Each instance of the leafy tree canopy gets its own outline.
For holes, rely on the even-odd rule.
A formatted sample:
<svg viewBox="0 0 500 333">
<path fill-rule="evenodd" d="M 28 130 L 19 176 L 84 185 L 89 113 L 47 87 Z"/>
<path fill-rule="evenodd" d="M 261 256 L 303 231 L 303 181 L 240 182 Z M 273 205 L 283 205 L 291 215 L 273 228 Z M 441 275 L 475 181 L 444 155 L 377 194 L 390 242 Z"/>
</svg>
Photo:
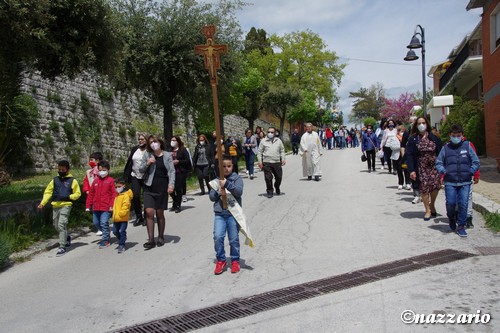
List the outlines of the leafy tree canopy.
<svg viewBox="0 0 500 333">
<path fill-rule="evenodd" d="M 349 97 L 354 99 L 352 110 L 349 120 L 354 123 L 360 123 L 363 119 L 371 117 L 376 119 L 380 119 L 380 111 L 383 105 L 383 102 L 385 98 L 385 93 L 382 84 L 378 83 L 367 88 L 360 88 L 358 91 L 349 93 Z"/>
</svg>

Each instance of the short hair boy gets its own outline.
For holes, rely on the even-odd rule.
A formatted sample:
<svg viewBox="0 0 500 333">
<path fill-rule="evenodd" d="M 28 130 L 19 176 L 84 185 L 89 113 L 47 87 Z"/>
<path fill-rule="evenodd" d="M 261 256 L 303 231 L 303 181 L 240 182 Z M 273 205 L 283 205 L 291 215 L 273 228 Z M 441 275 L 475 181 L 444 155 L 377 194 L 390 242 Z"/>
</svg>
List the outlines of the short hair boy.
<svg viewBox="0 0 500 333">
<path fill-rule="evenodd" d="M 212 202 L 214 202 L 214 246 L 216 254 L 217 263 L 214 272 L 215 275 L 219 275 L 225 270 L 226 264 L 226 258 L 224 246 L 224 239 L 227 231 L 230 248 L 231 266 L 231 272 L 236 273 L 240 271 L 239 258 L 240 260 L 239 226 L 232 214 L 228 210 L 223 208 L 221 201 L 221 196 L 226 194 L 228 190 L 234 197 L 241 207 L 241 197 L 243 193 L 243 180 L 237 173 L 233 172 L 233 162 L 231 156 L 225 155 L 222 160 L 222 164 L 224 172 L 225 179 L 220 181 L 220 191 L 218 192 L 211 188 L 209 195 Z"/>
<path fill-rule="evenodd" d="M 107 248 L 110 244 L 109 221 L 113 207 L 115 196 L 116 198 L 116 192 L 113 178 L 109 176 L 110 165 L 108 161 L 103 160 L 98 163 L 98 177 L 93 182 L 86 200 L 86 211 L 90 211 L 92 207 L 93 213 L 93 222 L 102 232 L 102 239 L 99 246 L 100 249 Z"/>
<path fill-rule="evenodd" d="M 469 197 L 469 193 L 473 175 L 480 167 L 480 163 L 476 154 L 469 141 L 465 140 L 463 133 L 463 127 L 459 124 L 455 124 L 451 126 L 450 141 L 441 149 L 436 162 L 436 168 L 440 174 L 444 174 L 444 179 L 447 216 L 449 220 L 449 225 L 451 230 L 456 232 L 460 237 L 467 237 L 467 233 L 465 230 L 467 215 L 467 209 Z M 458 216 L 455 212 L 458 204 Z"/>
<path fill-rule="evenodd" d="M 63 256 L 66 252 L 66 248 L 70 247 L 71 243 L 71 238 L 68 234 L 67 227 L 72 206 L 72 201 L 76 201 L 81 195 L 80 188 L 78 182 L 70 173 L 70 163 L 66 160 L 62 160 L 58 162 L 58 174 L 47 186 L 44 192 L 42 200 L 38 206 L 41 210 L 50 200 L 53 208 L 53 221 L 54 227 L 59 231 L 59 247 L 55 256 Z"/>
</svg>

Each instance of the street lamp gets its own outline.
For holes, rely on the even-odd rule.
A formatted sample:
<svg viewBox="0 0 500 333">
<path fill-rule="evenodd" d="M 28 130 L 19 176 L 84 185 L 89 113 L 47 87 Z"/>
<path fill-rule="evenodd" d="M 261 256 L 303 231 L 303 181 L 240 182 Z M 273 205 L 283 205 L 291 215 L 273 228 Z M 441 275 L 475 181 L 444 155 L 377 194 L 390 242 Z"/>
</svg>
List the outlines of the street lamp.
<svg viewBox="0 0 500 333">
<path fill-rule="evenodd" d="M 416 54 L 414 50 L 415 49 L 421 48 L 422 58 L 422 73 L 423 95 L 423 109 L 424 117 L 427 118 L 426 101 L 426 90 L 425 67 L 425 36 L 424 29 L 421 25 L 417 25 L 417 26 L 413 35 L 410 43 L 406 48 L 410 49 L 407 53 L 406 57 L 403 59 L 406 61 L 413 61 L 419 58 Z M 421 42 L 420 40 L 417 36 L 421 36 Z M 417 28 L 419 28 L 420 32 L 417 31 Z"/>
</svg>

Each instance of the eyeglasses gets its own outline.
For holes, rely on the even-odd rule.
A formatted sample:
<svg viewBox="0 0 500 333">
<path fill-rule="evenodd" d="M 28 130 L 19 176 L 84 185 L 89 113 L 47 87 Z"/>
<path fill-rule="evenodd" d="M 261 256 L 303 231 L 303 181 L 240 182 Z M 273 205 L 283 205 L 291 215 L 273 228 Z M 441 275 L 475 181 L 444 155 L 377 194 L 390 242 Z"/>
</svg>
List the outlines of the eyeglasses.
<svg viewBox="0 0 500 333">
<path fill-rule="evenodd" d="M 156 140 L 152 140 L 148 142 L 151 144 L 152 143 L 159 142 Z"/>
</svg>

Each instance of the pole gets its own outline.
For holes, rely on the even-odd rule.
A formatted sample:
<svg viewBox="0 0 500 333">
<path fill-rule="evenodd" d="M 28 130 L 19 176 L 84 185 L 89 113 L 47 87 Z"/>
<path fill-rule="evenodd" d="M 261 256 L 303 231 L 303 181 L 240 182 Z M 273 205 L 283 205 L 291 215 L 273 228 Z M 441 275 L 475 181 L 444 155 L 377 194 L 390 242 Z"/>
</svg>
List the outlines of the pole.
<svg viewBox="0 0 500 333">
<path fill-rule="evenodd" d="M 219 177 L 220 180 L 224 180 L 224 171 L 222 161 L 222 142 L 220 120 L 218 104 L 218 99 L 217 86 L 215 82 L 211 84 L 212 89 L 212 93 L 214 109 L 214 115 L 216 134 L 217 156 L 218 161 Z M 222 194 L 221 199 L 223 208 L 227 210 L 227 196 Z"/>
<path fill-rule="evenodd" d="M 423 91 L 423 110 L 424 116 L 427 120 L 427 105 L 426 98 L 426 83 L 425 62 L 425 36 L 424 29 L 422 26 L 418 25 L 421 31 L 422 43 L 422 51 L 421 49 L 422 55 L 422 71 Z"/>
</svg>

